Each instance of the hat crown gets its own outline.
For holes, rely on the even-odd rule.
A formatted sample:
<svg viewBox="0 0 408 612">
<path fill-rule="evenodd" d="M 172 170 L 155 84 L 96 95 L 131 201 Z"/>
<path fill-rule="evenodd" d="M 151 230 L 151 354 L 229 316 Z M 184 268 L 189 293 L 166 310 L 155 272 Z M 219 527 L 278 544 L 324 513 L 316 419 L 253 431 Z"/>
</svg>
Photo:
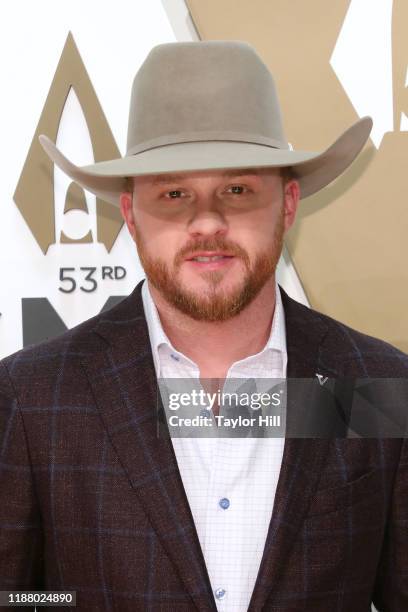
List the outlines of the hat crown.
<svg viewBox="0 0 408 612">
<path fill-rule="evenodd" d="M 136 75 L 133 83 L 130 106 L 128 130 L 127 155 L 132 155 L 159 146 L 184 142 L 218 140 L 257 143 L 277 148 L 289 149 L 284 134 L 280 108 L 273 78 L 269 70 L 251 45 L 240 41 L 201 41 L 197 42 L 165 43 L 154 47 L 148 55 Z"/>
</svg>

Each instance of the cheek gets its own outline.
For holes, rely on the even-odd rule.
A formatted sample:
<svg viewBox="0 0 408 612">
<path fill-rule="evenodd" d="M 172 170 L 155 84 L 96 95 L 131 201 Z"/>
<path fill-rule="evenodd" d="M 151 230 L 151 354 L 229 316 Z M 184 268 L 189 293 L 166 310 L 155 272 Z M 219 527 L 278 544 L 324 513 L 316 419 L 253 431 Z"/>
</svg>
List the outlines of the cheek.
<svg viewBox="0 0 408 612">
<path fill-rule="evenodd" d="M 148 215 L 139 214 L 137 220 L 135 229 L 137 236 L 142 243 L 145 251 L 153 258 L 159 258 L 171 264 L 177 251 L 183 246 L 183 242 L 177 229 L 173 228 L 169 228 L 168 224 L 162 222 Z"/>
<path fill-rule="evenodd" d="M 229 237 L 249 252 L 261 251 L 270 245 L 274 232 L 274 227 L 276 223 L 274 220 L 271 212 L 262 211 L 262 214 L 256 214 L 248 215 L 246 219 L 242 218 L 238 223 L 230 223 Z"/>
<path fill-rule="evenodd" d="M 278 207 L 278 206 L 271 207 L 263 211 L 262 218 L 258 219 L 257 227 L 256 229 L 258 236 L 258 242 L 267 245 L 271 243 L 277 235 L 279 235 L 283 233 L 285 229 L 285 219 L 283 205 Z"/>
<path fill-rule="evenodd" d="M 272 205 L 271 203 L 262 205 L 242 215 L 238 215 L 233 219 L 231 219 L 231 227 L 234 225 L 236 229 L 246 229 L 252 233 L 262 235 L 272 233 L 274 228 L 283 212 L 283 208 L 277 201 Z"/>
</svg>

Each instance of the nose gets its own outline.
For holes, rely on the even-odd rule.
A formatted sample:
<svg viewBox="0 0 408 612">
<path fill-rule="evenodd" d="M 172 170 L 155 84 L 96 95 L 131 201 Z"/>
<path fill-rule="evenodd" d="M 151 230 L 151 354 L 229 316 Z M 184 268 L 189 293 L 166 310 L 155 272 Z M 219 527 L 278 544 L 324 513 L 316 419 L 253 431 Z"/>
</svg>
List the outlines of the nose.
<svg viewBox="0 0 408 612">
<path fill-rule="evenodd" d="M 191 237 L 221 235 L 225 235 L 228 229 L 228 225 L 224 215 L 214 194 L 208 194 L 198 196 L 192 207 L 192 214 L 188 226 L 188 230 Z"/>
</svg>

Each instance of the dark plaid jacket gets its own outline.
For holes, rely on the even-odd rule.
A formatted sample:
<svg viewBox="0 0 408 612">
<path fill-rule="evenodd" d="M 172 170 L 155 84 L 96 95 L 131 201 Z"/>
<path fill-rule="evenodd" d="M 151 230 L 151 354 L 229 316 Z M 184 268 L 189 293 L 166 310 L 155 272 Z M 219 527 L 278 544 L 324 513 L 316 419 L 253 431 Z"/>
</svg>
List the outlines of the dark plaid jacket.
<svg viewBox="0 0 408 612">
<path fill-rule="evenodd" d="M 19 352 L 0 362 L 0 590 L 37 589 L 77 591 L 77 611 L 107 611 L 216 611 L 216 607 L 197 534 L 170 440 L 156 438 L 156 379 L 139 284 L 131 295 L 114 308 L 54 339 Z M 408 446 L 400 439 L 286 439 L 275 502 L 264 552 L 249 611 L 369 612 L 373 600 L 379 610 L 408 611 Z M 385 343 L 365 336 L 292 300 L 282 291 L 287 333 L 288 377 L 313 377 L 317 373 L 332 377 L 408 377 L 408 357 Z"/>
</svg>

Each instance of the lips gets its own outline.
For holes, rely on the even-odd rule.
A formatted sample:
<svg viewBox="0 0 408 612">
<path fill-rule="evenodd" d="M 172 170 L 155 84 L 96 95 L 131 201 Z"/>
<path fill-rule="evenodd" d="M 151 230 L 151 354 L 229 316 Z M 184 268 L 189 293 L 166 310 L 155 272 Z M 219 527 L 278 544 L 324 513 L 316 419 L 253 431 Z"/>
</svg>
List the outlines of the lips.
<svg viewBox="0 0 408 612">
<path fill-rule="evenodd" d="M 201 263 L 208 263 L 217 261 L 221 261 L 225 259 L 230 259 L 234 256 L 228 253 L 218 252 L 199 252 L 187 258 L 187 261 L 195 261 Z"/>
<path fill-rule="evenodd" d="M 235 256 L 225 252 L 216 252 L 200 252 L 188 257 L 184 262 L 193 269 L 202 272 L 214 272 L 229 269 L 237 259 Z"/>
</svg>

